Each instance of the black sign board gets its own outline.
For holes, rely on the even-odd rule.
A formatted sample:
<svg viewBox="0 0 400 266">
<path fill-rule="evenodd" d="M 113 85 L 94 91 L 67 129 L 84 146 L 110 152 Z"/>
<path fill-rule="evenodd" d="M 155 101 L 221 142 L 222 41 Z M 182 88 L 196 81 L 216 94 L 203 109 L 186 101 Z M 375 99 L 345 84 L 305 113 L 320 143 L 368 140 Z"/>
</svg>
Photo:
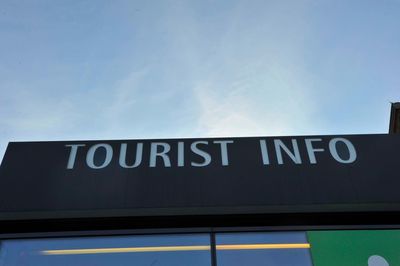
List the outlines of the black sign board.
<svg viewBox="0 0 400 266">
<path fill-rule="evenodd" d="M 400 135 L 342 135 L 337 136 L 254 137 L 248 138 L 184 139 L 86 141 L 44 142 L 13 142 L 9 144 L 0 169 L 0 220 L 46 218 L 99 217 L 232 214 L 261 213 L 293 213 L 400 210 L 400 156 Z"/>
</svg>

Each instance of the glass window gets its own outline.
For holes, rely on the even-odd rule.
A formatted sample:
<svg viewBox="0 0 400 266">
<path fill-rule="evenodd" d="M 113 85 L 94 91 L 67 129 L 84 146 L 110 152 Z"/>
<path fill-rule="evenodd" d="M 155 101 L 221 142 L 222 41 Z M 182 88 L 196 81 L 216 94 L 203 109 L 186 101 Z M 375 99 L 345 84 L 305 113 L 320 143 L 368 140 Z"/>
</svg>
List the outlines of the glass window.
<svg viewBox="0 0 400 266">
<path fill-rule="evenodd" d="M 14 266 L 15 265 L 61 266 L 72 265 L 77 266 L 81 265 L 112 266 L 120 265 L 171 266 L 210 266 L 211 262 L 210 247 L 210 239 L 208 234 L 192 235 L 181 235 L 176 235 L 125 236 L 115 237 L 95 237 L 19 240 L 11 240 L 3 241 L 0 250 L 0 265 Z"/>
<path fill-rule="evenodd" d="M 218 266 L 259 266 L 263 265 L 268 266 L 312 266 L 310 251 L 310 246 L 307 240 L 305 232 L 275 232 L 271 233 L 232 233 L 216 234 L 217 262 Z"/>
</svg>

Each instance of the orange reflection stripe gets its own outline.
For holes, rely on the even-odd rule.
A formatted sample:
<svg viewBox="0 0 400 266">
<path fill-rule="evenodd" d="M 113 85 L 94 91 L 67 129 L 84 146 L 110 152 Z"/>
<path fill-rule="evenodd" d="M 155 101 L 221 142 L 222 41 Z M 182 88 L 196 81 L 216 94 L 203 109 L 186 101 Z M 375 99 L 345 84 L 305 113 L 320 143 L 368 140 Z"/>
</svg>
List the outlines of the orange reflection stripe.
<svg viewBox="0 0 400 266">
<path fill-rule="evenodd" d="M 218 250 L 242 250 L 263 249 L 305 249 L 310 248 L 310 244 L 308 243 L 293 243 L 289 244 L 246 244 L 226 245 L 217 245 L 216 248 Z"/>
<path fill-rule="evenodd" d="M 86 254 L 90 254 L 113 253 L 119 253 L 142 252 L 156 252 L 179 251 L 193 251 L 210 250 L 210 246 L 207 245 L 203 246 L 169 246 L 147 247 L 138 247 L 116 248 L 107 248 L 85 249 L 79 249 L 57 250 L 47 250 L 41 251 L 41 254 L 46 255 L 63 255 Z"/>
</svg>

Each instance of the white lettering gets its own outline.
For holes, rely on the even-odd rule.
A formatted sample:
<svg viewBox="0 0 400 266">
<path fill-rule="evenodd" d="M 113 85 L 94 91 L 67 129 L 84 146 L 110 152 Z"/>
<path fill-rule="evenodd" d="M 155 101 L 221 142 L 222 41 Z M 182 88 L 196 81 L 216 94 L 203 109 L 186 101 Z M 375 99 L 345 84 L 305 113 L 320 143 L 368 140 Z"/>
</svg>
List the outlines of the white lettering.
<svg viewBox="0 0 400 266">
<path fill-rule="evenodd" d="M 111 146 L 109 144 L 101 143 L 102 144 L 97 144 L 91 147 L 88 152 L 86 158 L 86 162 L 89 167 L 93 169 L 100 169 L 105 167 L 111 162 L 113 154 L 113 150 Z M 96 165 L 94 164 L 94 160 L 95 152 L 96 152 L 98 148 L 104 148 L 106 152 L 106 156 L 104 162 L 100 165 Z"/>
<path fill-rule="evenodd" d="M 200 144 L 208 145 L 208 141 L 196 141 L 198 142 L 193 142 L 191 145 L 191 151 L 200 156 L 204 159 L 204 162 L 201 163 L 191 162 L 191 165 L 197 167 L 203 167 L 209 165 L 211 161 L 211 155 L 206 152 L 198 148 L 197 145 Z"/>
<path fill-rule="evenodd" d="M 127 144 L 125 143 L 121 143 L 120 150 L 119 163 L 121 167 L 126 168 L 134 168 L 140 165 L 142 160 L 143 147 L 143 143 L 137 143 L 136 149 L 136 153 L 135 162 L 131 165 L 127 165 L 126 160 Z"/>
<path fill-rule="evenodd" d="M 317 163 L 315 155 L 315 152 L 322 152 L 325 150 L 321 148 L 314 148 L 312 144 L 312 142 L 322 141 L 322 139 L 318 138 L 314 138 L 312 139 L 305 139 L 305 142 L 309 158 L 311 164 L 315 164 Z"/>
<path fill-rule="evenodd" d="M 341 163 L 353 163 L 357 158 L 357 154 L 355 148 L 352 143 L 348 140 L 344 138 L 333 138 L 329 143 L 329 149 L 331 154 L 335 160 Z M 337 151 L 337 150 L 336 146 L 338 142 L 343 142 L 346 146 L 348 150 L 349 154 L 349 158 L 347 160 L 340 157 Z"/>
<path fill-rule="evenodd" d="M 260 140 L 260 145 L 262 157 L 263 163 L 264 165 L 268 165 L 270 164 L 268 151 L 266 141 L 264 140 Z"/>
<path fill-rule="evenodd" d="M 156 163 L 157 157 L 161 157 L 163 160 L 165 168 L 166 167 L 171 167 L 171 163 L 168 155 L 167 154 L 170 150 L 170 145 L 166 143 L 158 142 L 154 142 L 156 143 L 151 143 L 150 158 L 150 162 L 149 166 L 152 167 L 156 167 Z M 158 151 L 158 147 L 162 147 L 162 151 Z"/>
<path fill-rule="evenodd" d="M 220 144 L 221 151 L 221 155 L 222 165 L 225 166 L 229 165 L 228 154 L 227 148 L 227 144 L 230 144 L 234 142 L 233 140 L 228 140 L 224 141 L 215 141 L 212 143 L 216 144 Z"/>
<path fill-rule="evenodd" d="M 274 142 L 278 164 L 284 164 L 283 161 L 281 149 L 283 149 L 286 153 L 296 164 L 300 164 L 302 163 L 299 151 L 298 145 L 296 139 L 292 139 L 292 144 L 294 152 L 293 154 L 285 145 L 281 140 L 277 139 L 275 139 Z"/>
<path fill-rule="evenodd" d="M 184 165 L 184 142 L 178 142 L 178 167 L 183 167 Z"/>
<path fill-rule="evenodd" d="M 79 147 L 83 147 L 86 145 L 84 144 L 71 144 L 67 145 L 64 146 L 68 147 L 71 147 L 70 152 L 70 153 L 67 165 L 67 169 L 73 169 L 74 167 L 75 162 L 77 153 Z"/>
</svg>

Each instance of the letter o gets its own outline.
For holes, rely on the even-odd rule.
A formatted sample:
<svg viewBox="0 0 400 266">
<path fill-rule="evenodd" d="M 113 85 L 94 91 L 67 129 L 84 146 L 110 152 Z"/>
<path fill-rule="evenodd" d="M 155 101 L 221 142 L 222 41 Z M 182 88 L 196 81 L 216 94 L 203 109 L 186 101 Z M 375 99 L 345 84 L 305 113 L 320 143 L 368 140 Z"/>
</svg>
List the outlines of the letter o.
<svg viewBox="0 0 400 266">
<path fill-rule="evenodd" d="M 113 150 L 110 144 L 101 143 L 93 146 L 89 149 L 86 158 L 86 162 L 89 167 L 93 169 L 100 169 L 105 167 L 111 162 L 113 155 Z M 95 152 L 96 152 L 98 148 L 104 148 L 106 152 L 106 156 L 104 162 L 100 165 L 96 165 L 94 164 L 94 160 Z"/>
<path fill-rule="evenodd" d="M 357 154 L 354 145 L 348 140 L 344 138 L 335 138 L 329 141 L 329 149 L 331 154 L 335 160 L 341 163 L 346 163 L 344 164 L 353 163 L 357 158 Z M 346 146 L 348 150 L 349 154 L 349 158 L 347 160 L 340 157 L 337 151 L 336 146 L 338 142 L 343 142 Z"/>
</svg>

